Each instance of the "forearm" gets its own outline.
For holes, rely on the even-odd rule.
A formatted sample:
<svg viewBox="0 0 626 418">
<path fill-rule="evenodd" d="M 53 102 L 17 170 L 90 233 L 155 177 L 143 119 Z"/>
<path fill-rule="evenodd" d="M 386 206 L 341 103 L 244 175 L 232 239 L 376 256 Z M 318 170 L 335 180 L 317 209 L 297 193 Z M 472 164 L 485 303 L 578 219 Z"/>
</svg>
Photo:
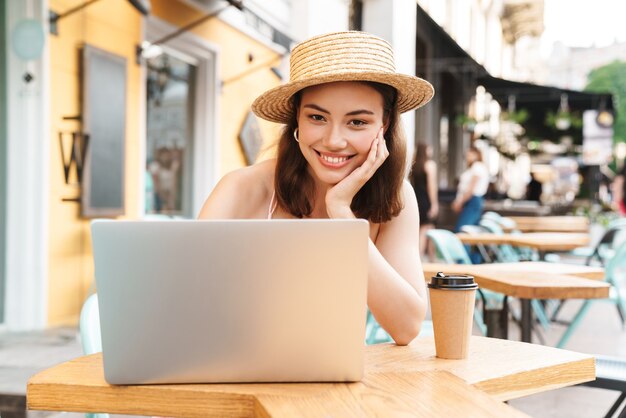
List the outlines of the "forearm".
<svg viewBox="0 0 626 418">
<path fill-rule="evenodd" d="M 470 200 L 473 195 L 472 191 L 471 190 L 457 196 L 456 199 L 461 205 L 463 205 L 469 200 Z"/>
<path fill-rule="evenodd" d="M 438 208 L 438 189 L 436 175 L 434 172 L 428 176 L 428 185 L 427 190 L 429 198 L 431 204 L 431 208 L 435 208 L 435 212 Z"/>
<path fill-rule="evenodd" d="M 427 310 L 427 300 L 425 296 L 425 287 L 423 274 L 420 270 L 416 289 L 391 266 L 380 253 L 371 239 L 369 245 L 369 269 L 368 292 L 368 305 L 378 322 L 390 335 L 398 345 L 406 345 L 418 335 Z"/>
</svg>

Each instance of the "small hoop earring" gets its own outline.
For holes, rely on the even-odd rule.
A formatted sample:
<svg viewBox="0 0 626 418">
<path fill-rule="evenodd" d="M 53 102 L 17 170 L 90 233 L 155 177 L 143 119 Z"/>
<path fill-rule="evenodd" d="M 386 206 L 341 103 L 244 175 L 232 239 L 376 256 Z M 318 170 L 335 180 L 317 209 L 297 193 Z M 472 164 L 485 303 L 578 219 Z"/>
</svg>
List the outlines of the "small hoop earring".
<svg viewBox="0 0 626 418">
<path fill-rule="evenodd" d="M 298 134 L 298 128 L 295 128 L 294 133 L 293 131 L 293 136 L 295 140 L 295 141 L 299 143 Z"/>
</svg>

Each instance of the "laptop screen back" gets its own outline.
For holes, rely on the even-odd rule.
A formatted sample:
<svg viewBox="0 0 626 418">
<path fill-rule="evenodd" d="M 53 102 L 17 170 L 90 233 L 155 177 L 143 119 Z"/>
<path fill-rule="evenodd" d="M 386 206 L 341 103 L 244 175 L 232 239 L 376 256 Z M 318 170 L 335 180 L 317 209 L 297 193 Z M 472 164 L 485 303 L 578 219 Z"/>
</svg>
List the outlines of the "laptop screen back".
<svg viewBox="0 0 626 418">
<path fill-rule="evenodd" d="M 214 221 L 95 221 L 91 224 L 102 337 L 105 376 L 112 384 L 211 382 L 342 381 L 360 381 L 363 371 L 363 351 L 366 313 L 368 222 L 361 220 L 222 220 Z"/>
</svg>

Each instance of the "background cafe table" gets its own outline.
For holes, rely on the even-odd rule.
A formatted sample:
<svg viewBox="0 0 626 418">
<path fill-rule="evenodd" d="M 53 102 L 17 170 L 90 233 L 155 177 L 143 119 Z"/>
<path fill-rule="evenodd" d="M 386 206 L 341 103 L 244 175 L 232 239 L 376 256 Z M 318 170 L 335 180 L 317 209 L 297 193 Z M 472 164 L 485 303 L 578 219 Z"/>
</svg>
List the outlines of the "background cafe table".
<svg viewBox="0 0 626 418">
<path fill-rule="evenodd" d="M 594 358 L 589 355 L 538 345 L 474 336 L 471 341 L 469 358 L 462 360 L 444 360 L 434 357 L 434 344 L 432 338 L 419 338 L 406 347 L 384 344 L 365 347 L 365 380 L 356 383 L 222 384 L 111 386 L 104 381 L 101 354 L 81 357 L 43 371 L 31 378 L 27 386 L 27 403 L 30 410 L 42 410 L 195 417 L 263 417 L 400 416 L 442 417 L 453 416 L 476 417 L 519 417 L 527 416 L 500 401 L 506 400 L 593 380 L 595 376 Z"/>
<path fill-rule="evenodd" d="M 589 231 L 589 219 L 584 216 L 524 216 L 520 217 L 508 217 L 516 223 L 516 229 L 522 232 L 574 232 L 585 233 Z"/>
<path fill-rule="evenodd" d="M 520 299 L 522 310 L 521 326 L 522 341 L 531 342 L 532 309 L 530 303 L 532 299 L 582 299 L 605 298 L 609 296 L 609 284 L 601 281 L 604 277 L 604 269 L 597 267 L 583 266 L 557 263 L 535 262 L 520 262 L 516 263 L 501 263 L 469 265 L 465 264 L 453 264 L 423 263 L 422 266 L 427 282 L 430 277 L 438 272 L 443 272 L 447 274 L 469 274 L 473 276 L 480 287 Z M 506 339 L 508 315 L 504 302 L 501 327 Z M 493 330 L 489 330 L 489 335 L 493 335 Z"/>
<path fill-rule="evenodd" d="M 557 233 L 540 233 L 527 233 L 515 234 L 509 233 L 501 234 L 487 233 L 475 234 L 457 233 L 458 238 L 465 244 L 471 245 L 484 244 L 493 244 L 498 245 L 507 244 L 515 246 L 528 247 L 532 248 L 538 251 L 542 261 L 546 252 L 553 251 L 568 251 L 587 245 L 590 240 L 589 235 L 585 233 L 569 233 L 565 232 Z"/>
</svg>

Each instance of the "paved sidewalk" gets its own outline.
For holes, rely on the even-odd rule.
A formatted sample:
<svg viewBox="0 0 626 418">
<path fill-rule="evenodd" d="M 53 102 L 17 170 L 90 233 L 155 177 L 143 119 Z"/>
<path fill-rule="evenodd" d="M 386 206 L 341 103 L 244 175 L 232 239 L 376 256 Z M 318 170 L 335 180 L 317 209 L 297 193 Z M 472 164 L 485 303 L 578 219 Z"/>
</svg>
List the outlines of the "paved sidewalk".
<svg viewBox="0 0 626 418">
<path fill-rule="evenodd" d="M 26 383 L 31 376 L 39 371 L 81 355 L 82 353 L 75 328 L 61 328 L 38 332 L 12 332 L 0 331 L 0 413 L 3 418 L 34 417 L 53 417 L 62 416 L 58 413 L 32 412 L 24 415 L 25 403 Z M 70 414 L 61 415 L 69 418 Z M 76 414 L 77 417 L 85 415 Z"/>
</svg>

